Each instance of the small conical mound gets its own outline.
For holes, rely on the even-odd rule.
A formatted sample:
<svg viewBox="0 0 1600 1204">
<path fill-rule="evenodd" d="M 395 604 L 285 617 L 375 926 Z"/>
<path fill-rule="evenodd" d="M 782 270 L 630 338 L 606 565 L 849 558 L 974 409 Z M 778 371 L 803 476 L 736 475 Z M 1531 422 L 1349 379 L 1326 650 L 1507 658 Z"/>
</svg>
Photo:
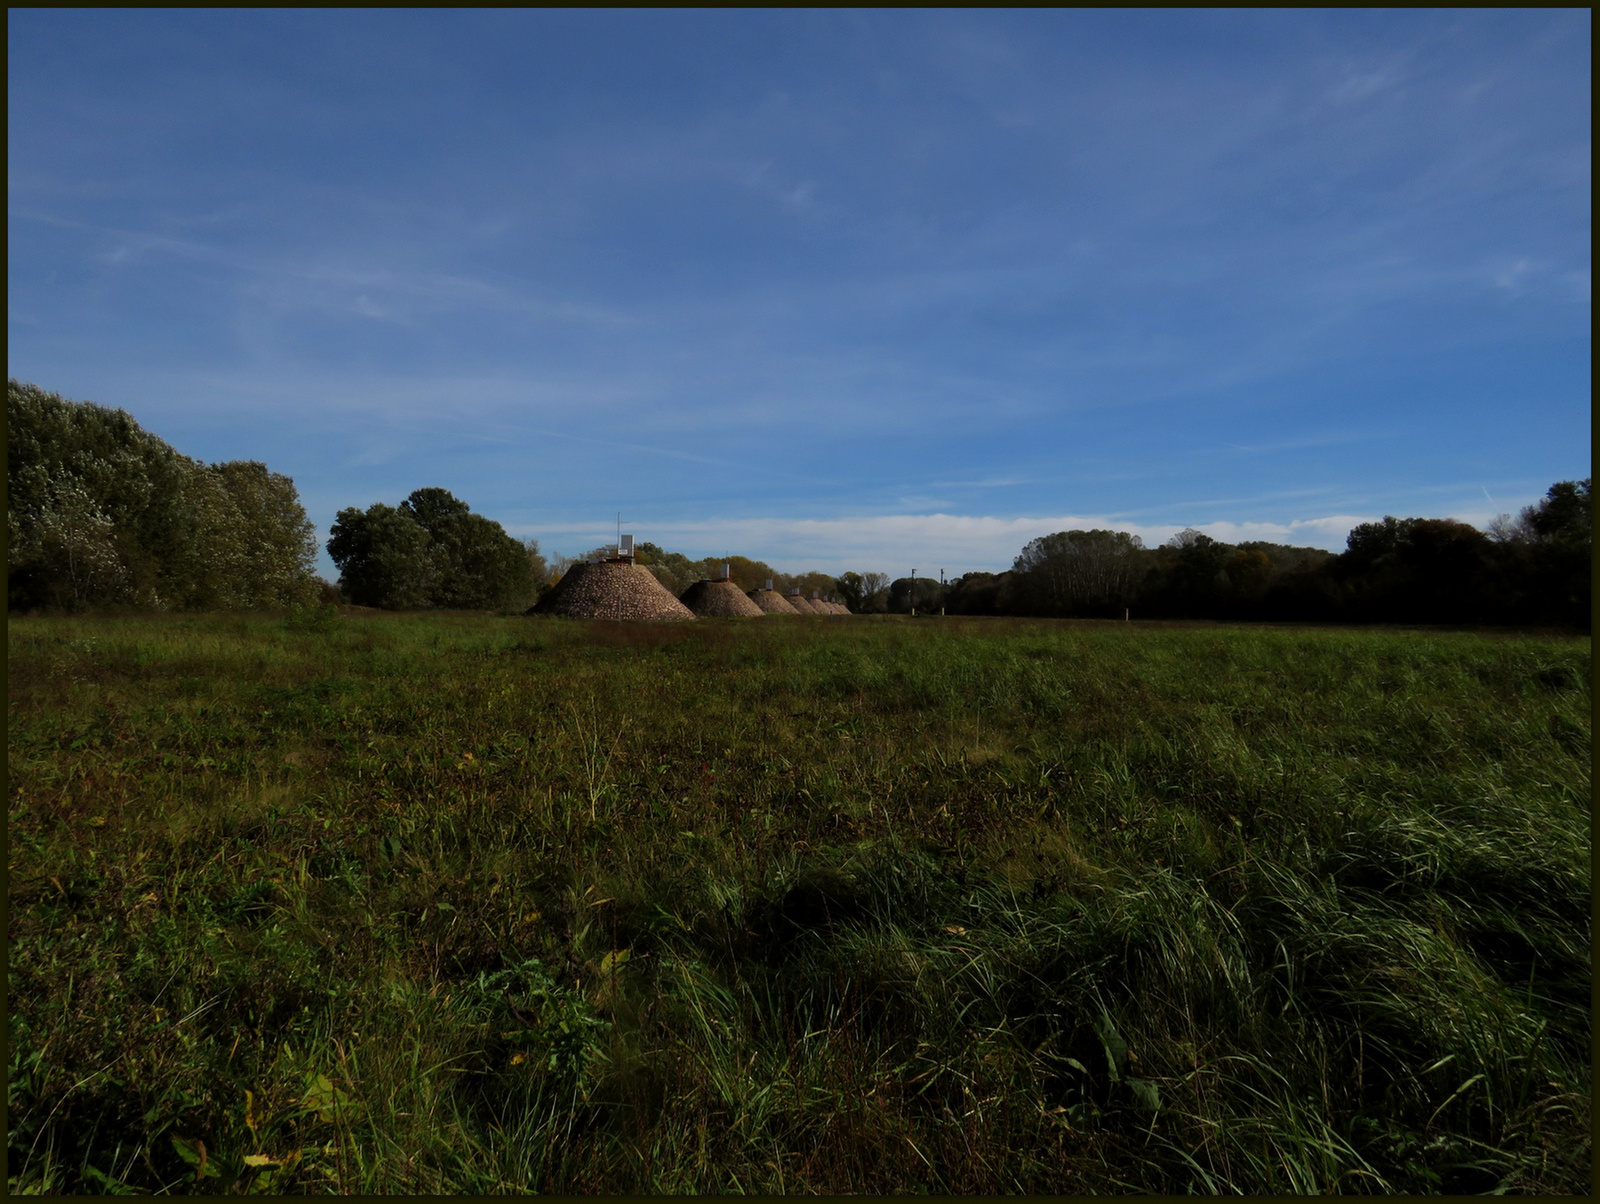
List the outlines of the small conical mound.
<svg viewBox="0 0 1600 1204">
<path fill-rule="evenodd" d="M 774 590 L 767 589 L 749 591 L 748 598 L 767 615 L 792 616 L 798 613 L 788 600 Z"/>
<path fill-rule="evenodd" d="M 695 615 L 672 595 L 645 566 L 604 562 L 572 565 L 546 598 L 535 608 L 537 612 L 577 618 L 664 621 L 694 620 Z"/>
<path fill-rule="evenodd" d="M 680 597 L 680 601 L 698 616 L 711 617 L 761 617 L 764 613 L 761 608 L 741 591 L 736 583 L 729 580 L 716 580 L 702 579 L 689 587 Z"/>
<path fill-rule="evenodd" d="M 797 614 L 804 615 L 814 615 L 824 613 L 809 599 L 797 594 L 791 594 L 785 599 L 794 609 Z"/>
</svg>

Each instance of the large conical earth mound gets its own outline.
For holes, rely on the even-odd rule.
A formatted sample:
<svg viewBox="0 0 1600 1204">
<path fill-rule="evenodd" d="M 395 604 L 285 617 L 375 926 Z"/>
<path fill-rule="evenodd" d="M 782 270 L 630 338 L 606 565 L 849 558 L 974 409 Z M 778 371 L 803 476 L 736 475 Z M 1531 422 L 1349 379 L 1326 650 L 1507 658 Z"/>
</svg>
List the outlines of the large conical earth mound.
<svg viewBox="0 0 1600 1204">
<path fill-rule="evenodd" d="M 689 587 L 680 597 L 680 601 L 699 617 L 760 617 L 765 613 L 733 581 L 701 579 Z"/>
<path fill-rule="evenodd" d="M 696 616 L 664 587 L 645 566 L 602 562 L 572 565 L 546 598 L 535 608 L 538 613 L 589 619 L 615 619 L 657 621 L 692 621 Z"/>
<path fill-rule="evenodd" d="M 799 594 L 791 594 L 785 599 L 798 615 L 814 615 L 822 613 L 810 600 Z"/>
<path fill-rule="evenodd" d="M 765 615 L 785 615 L 792 616 L 798 613 L 782 595 L 771 589 L 757 589 L 749 592 L 747 596 Z"/>
</svg>

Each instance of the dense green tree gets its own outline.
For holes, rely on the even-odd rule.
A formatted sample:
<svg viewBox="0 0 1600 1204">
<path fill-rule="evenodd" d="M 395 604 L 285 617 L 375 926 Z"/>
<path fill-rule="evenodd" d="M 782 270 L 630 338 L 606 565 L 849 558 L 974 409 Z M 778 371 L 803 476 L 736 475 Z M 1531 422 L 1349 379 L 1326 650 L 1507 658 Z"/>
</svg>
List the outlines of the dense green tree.
<svg viewBox="0 0 1600 1204">
<path fill-rule="evenodd" d="M 399 510 L 411 516 L 431 537 L 430 552 L 434 560 L 429 604 L 440 607 L 472 609 L 521 609 L 531 604 L 536 585 L 525 547 L 507 534 L 499 523 L 472 513 L 468 505 L 440 487 L 417 489 L 402 502 Z"/>
<path fill-rule="evenodd" d="M 441 487 L 426 487 L 414 491 L 400 503 L 399 509 L 409 515 L 433 535 L 436 542 L 449 542 L 456 524 L 471 513 L 470 507 Z"/>
<path fill-rule="evenodd" d="M 915 578 L 899 578 L 889 584 L 885 605 L 888 613 L 904 614 L 914 610 L 920 614 L 936 614 L 943 604 L 948 588 L 934 578 L 920 576 Z"/>
<path fill-rule="evenodd" d="M 726 565 L 731 579 L 745 592 L 763 587 L 768 579 L 780 576 L 768 564 L 742 556 L 728 555 L 707 557 L 695 563 L 696 580 L 703 578 L 720 578 Z"/>
<path fill-rule="evenodd" d="M 1228 562 L 1235 551 L 1233 547 L 1191 528 L 1177 533 L 1165 545 L 1173 551 L 1167 578 L 1167 588 L 1182 598 L 1184 613 L 1197 617 L 1221 617 L 1225 613 L 1230 584 L 1227 571 Z"/>
<path fill-rule="evenodd" d="M 446 565 L 436 605 L 478 609 L 521 610 L 532 604 L 538 585 L 525 546 L 505 532 L 500 523 L 472 513 L 459 523 L 459 538 Z"/>
<path fill-rule="evenodd" d="M 528 548 L 507 534 L 499 523 L 472 513 L 469 506 L 443 489 L 431 487 L 414 491 L 395 509 L 379 503 L 364 511 L 353 507 L 339 512 L 327 549 L 341 572 L 340 585 L 345 596 L 357 604 L 387 608 L 433 607 L 509 610 L 523 609 L 532 603 L 538 584 Z"/>
<path fill-rule="evenodd" d="M 1523 546 L 1506 549 L 1515 564 L 1504 575 L 1517 577 L 1526 583 L 1520 609 L 1530 621 L 1589 627 L 1592 622 L 1592 507 L 1591 478 L 1555 483 L 1538 505 L 1525 508 L 1520 519 L 1529 536 Z"/>
<path fill-rule="evenodd" d="M 377 502 L 366 510 L 352 507 L 338 511 L 327 546 L 328 554 L 340 571 L 339 587 L 344 598 L 355 605 L 393 609 L 429 606 L 434 589 L 437 564 L 430 547 L 431 536 L 408 512 Z"/>
<path fill-rule="evenodd" d="M 635 562 L 648 568 L 661 584 L 675 596 L 680 595 L 702 576 L 697 563 L 681 553 L 667 551 L 652 542 L 642 541 L 635 544 Z"/>
<path fill-rule="evenodd" d="M 1348 617 L 1364 621 L 1432 622 L 1457 623 L 1486 621 L 1495 617 L 1491 603 L 1494 570 L 1490 538 L 1473 526 L 1447 519 L 1397 518 L 1386 516 L 1382 521 L 1357 525 L 1347 537 L 1347 551 L 1332 564 L 1333 575 L 1346 586 L 1344 605 Z"/>
<path fill-rule="evenodd" d="M 1242 541 L 1235 546 L 1240 552 L 1262 552 L 1270 562 L 1274 576 L 1317 567 L 1326 563 L 1333 553 L 1318 547 L 1288 545 L 1265 541 Z"/>
<path fill-rule="evenodd" d="M 786 594 L 797 587 L 808 600 L 815 594 L 825 598 L 831 598 L 837 593 L 835 579 L 830 575 L 817 570 L 798 574 L 771 573 L 775 589 Z"/>
<path fill-rule="evenodd" d="M 834 577 L 818 571 L 796 574 L 782 573 L 765 562 L 734 554 L 726 554 L 693 560 L 680 553 L 668 551 L 651 542 L 641 541 L 635 545 L 636 562 L 648 568 L 664 586 L 677 596 L 701 578 L 720 578 L 726 564 L 731 579 L 745 592 L 762 587 L 771 579 L 775 590 L 786 594 L 797 587 L 808 599 L 814 591 L 827 598 L 839 595 L 838 583 Z"/>
<path fill-rule="evenodd" d="M 528 538 L 521 541 L 528 560 L 530 575 L 534 583 L 534 593 L 536 597 L 546 591 L 552 583 L 552 568 L 541 552 L 538 539 Z"/>
<path fill-rule="evenodd" d="M 990 615 L 1014 613 L 1013 585 L 1014 574 L 1008 571 L 997 574 L 974 570 L 952 581 L 944 602 L 947 613 L 953 615 Z"/>
<path fill-rule="evenodd" d="M 1026 544 L 1012 566 L 1017 578 L 1018 603 L 1031 613 L 1046 615 L 1119 615 L 1129 601 L 1144 567 L 1141 538 L 1124 532 L 1098 529 L 1065 531 L 1039 537 Z"/>
<path fill-rule="evenodd" d="M 266 603 L 303 604 L 313 600 L 317 592 L 313 569 L 316 546 L 313 526 L 305 514 L 291 480 L 256 461 L 236 461 L 201 467 L 185 482 L 186 500 L 195 517 L 194 535 L 183 557 L 193 563 L 187 603 L 207 609 L 230 609 Z"/>
<path fill-rule="evenodd" d="M 8 589 L 10 606 L 79 606 L 108 603 L 161 606 L 184 592 L 187 582 L 176 577 L 174 555 L 191 536 L 193 521 L 183 505 L 183 485 L 193 466 L 178 452 L 140 427 L 125 411 L 68 400 L 12 379 L 8 385 Z"/>
<path fill-rule="evenodd" d="M 1545 498 L 1536 505 L 1526 508 L 1523 513 L 1524 519 L 1538 540 L 1588 546 L 1592 539 L 1592 511 L 1591 478 L 1578 481 L 1560 482 L 1550 487 Z"/>
<path fill-rule="evenodd" d="M 863 613 L 881 613 L 886 611 L 889 581 L 888 574 L 881 572 L 868 572 L 863 575 Z"/>
<path fill-rule="evenodd" d="M 849 570 L 835 580 L 834 587 L 841 600 L 853 613 L 861 614 L 885 611 L 887 605 L 889 580 L 886 574 L 878 572 L 861 573 Z"/>
<path fill-rule="evenodd" d="M 315 540 L 291 480 L 251 461 L 207 466 L 181 454 L 143 429 L 124 411 L 66 399 L 12 379 L 8 388 L 8 600 L 11 607 L 46 606 L 78 607 L 114 603 L 144 607 L 246 607 L 296 604 L 315 596 Z"/>
<path fill-rule="evenodd" d="M 1233 596 L 1227 617 L 1262 619 L 1325 619 L 1331 616 L 1330 586 L 1322 570 L 1333 554 L 1321 548 L 1285 545 L 1264 541 L 1246 541 L 1239 544 L 1225 566 Z M 1263 582 L 1260 578 L 1259 560 L 1252 566 L 1238 558 L 1241 553 L 1262 554 L 1270 565 Z"/>
</svg>

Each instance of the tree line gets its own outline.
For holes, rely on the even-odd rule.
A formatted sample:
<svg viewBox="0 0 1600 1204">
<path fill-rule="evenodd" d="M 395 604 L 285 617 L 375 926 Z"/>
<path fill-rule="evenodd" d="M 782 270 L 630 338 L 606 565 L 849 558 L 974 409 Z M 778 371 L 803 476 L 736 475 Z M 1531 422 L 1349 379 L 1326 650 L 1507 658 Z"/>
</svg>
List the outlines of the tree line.
<svg viewBox="0 0 1600 1204">
<path fill-rule="evenodd" d="M 1545 497 L 1516 516 L 1501 516 L 1487 532 L 1450 519 L 1388 517 L 1352 528 L 1344 553 L 1258 541 L 1227 544 L 1189 528 L 1155 548 L 1146 548 L 1137 536 L 1110 530 L 1066 531 L 1040 537 L 1024 547 L 1006 573 L 968 573 L 946 585 L 924 578 L 894 580 L 873 607 L 900 613 L 994 614 L 1106 618 L 1159 618 L 1472 625 L 1551 625 L 1589 629 L 1592 609 L 1592 482 L 1587 479 L 1552 484 Z"/>
<path fill-rule="evenodd" d="M 808 598 L 814 593 L 831 598 L 843 598 L 838 579 L 819 571 L 786 574 L 761 561 L 733 554 L 692 559 L 681 553 L 667 551 L 650 542 L 641 542 L 635 545 L 635 562 L 648 568 L 661 584 L 675 595 L 680 595 L 701 578 L 720 579 L 724 573 L 745 592 L 766 587 L 769 581 L 774 590 L 786 594 L 797 588 Z M 591 559 L 604 553 L 609 549 L 598 549 L 584 555 Z"/>
<path fill-rule="evenodd" d="M 420 488 L 394 506 L 382 503 L 339 511 L 326 547 L 340 574 L 337 592 L 314 574 L 317 541 L 291 480 L 251 460 L 207 465 L 179 453 L 120 410 L 76 402 L 11 379 L 8 391 L 8 601 L 11 609 L 128 605 L 142 608 L 219 609 L 300 605 L 331 594 L 349 603 L 391 609 L 436 607 L 512 611 L 528 609 L 574 563 L 610 554 L 609 546 L 546 561 L 536 540 L 520 541 L 441 487 Z M 1227 544 L 1187 529 L 1155 549 L 1123 531 L 1060 531 L 1028 542 L 1005 573 L 972 572 L 948 582 L 867 572 L 789 574 L 739 554 L 695 559 L 645 541 L 636 545 L 636 559 L 676 596 L 702 577 L 728 576 L 746 591 L 765 586 L 840 599 L 854 612 L 1153 618 L 1591 626 L 1591 480 L 1557 482 L 1539 503 L 1495 521 L 1487 532 L 1453 520 L 1390 517 L 1352 529 L 1344 553 L 1258 541 Z"/>
</svg>

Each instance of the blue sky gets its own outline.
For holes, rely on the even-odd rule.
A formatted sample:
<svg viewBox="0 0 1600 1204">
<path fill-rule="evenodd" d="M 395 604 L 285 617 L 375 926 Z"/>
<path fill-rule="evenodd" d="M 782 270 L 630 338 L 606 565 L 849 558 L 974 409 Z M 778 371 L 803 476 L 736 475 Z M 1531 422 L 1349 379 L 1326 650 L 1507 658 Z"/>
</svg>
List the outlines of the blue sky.
<svg viewBox="0 0 1600 1204">
<path fill-rule="evenodd" d="M 9 374 L 71 397 L 122 407 L 180 450 L 206 460 L 257 459 L 293 477 L 323 539 L 337 511 L 440 485 L 549 552 L 576 553 L 623 529 L 694 556 L 736 551 L 790 570 L 1002 569 L 1030 537 L 1075 526 L 1115 526 L 1157 542 L 1180 528 L 1341 549 L 1351 524 L 1390 513 L 1484 522 L 1590 470 L 1590 15 L 1586 12 L 76 12 L 11 10 L 9 24 Z"/>
</svg>

